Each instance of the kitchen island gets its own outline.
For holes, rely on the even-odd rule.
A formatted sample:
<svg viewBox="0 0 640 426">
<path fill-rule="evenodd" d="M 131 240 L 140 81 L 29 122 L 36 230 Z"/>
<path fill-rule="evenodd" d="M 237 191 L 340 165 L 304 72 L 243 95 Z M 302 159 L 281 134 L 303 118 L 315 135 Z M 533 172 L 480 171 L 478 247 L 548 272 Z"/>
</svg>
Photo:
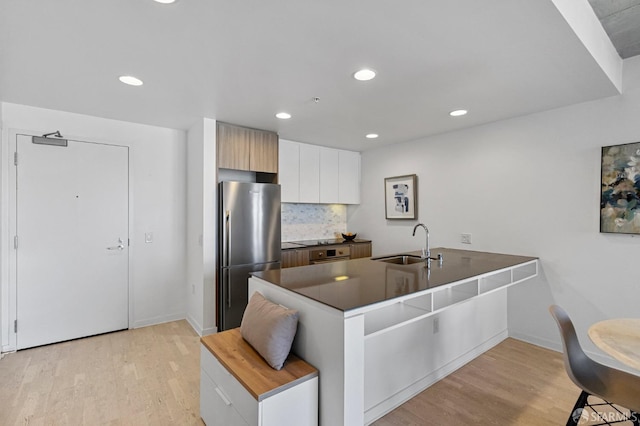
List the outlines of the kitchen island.
<svg viewBox="0 0 640 426">
<path fill-rule="evenodd" d="M 433 261 L 428 269 L 424 261 L 407 265 L 390 263 L 381 260 L 361 259 L 255 273 L 250 279 L 248 292 L 258 291 L 274 302 L 300 311 L 300 317 L 293 352 L 318 368 L 320 381 L 320 423 L 324 425 L 346 425 L 369 424 L 443 377 L 507 338 L 507 287 L 536 276 L 538 272 L 537 258 L 460 250 L 436 248 L 431 253 L 443 253 L 443 262 Z"/>
</svg>

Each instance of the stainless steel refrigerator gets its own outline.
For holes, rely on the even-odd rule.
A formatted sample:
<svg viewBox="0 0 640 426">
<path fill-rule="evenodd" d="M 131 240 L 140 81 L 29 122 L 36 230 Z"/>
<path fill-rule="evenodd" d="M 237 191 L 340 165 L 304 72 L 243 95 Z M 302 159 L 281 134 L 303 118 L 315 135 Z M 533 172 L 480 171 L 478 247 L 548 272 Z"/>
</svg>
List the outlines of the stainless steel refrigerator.
<svg viewBox="0 0 640 426">
<path fill-rule="evenodd" d="M 232 182 L 220 182 L 219 187 L 219 246 L 217 286 L 218 312 L 218 331 L 239 327 L 248 299 L 248 280 L 251 272 L 280 268 L 281 252 L 281 199 L 280 186 L 273 184 Z"/>
</svg>

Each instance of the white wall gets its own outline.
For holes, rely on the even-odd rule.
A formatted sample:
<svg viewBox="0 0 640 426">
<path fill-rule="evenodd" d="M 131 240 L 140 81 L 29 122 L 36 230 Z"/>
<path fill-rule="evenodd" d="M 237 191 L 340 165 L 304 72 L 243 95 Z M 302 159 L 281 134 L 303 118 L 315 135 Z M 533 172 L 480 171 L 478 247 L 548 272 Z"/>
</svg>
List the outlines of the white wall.
<svg viewBox="0 0 640 426">
<path fill-rule="evenodd" d="M 640 284 L 636 270 L 640 256 L 640 237 L 599 233 L 600 161 L 602 146 L 640 141 L 640 56 L 625 61 L 622 95 L 477 127 L 394 146 L 366 151 L 362 155 L 362 205 L 348 209 L 349 229 L 357 229 L 373 241 L 374 255 L 419 248 L 425 243 L 423 234 L 411 237 L 412 228 L 418 221 L 385 221 L 383 183 L 385 177 L 416 173 L 419 179 L 418 191 L 419 222 L 424 222 L 431 231 L 432 247 L 440 246 L 537 256 L 541 259 L 541 277 L 510 289 L 509 297 L 509 327 L 511 336 L 559 349 L 559 336 L 547 310 L 551 302 L 564 306 L 572 317 L 586 351 L 597 351 L 586 335 L 589 324 L 610 317 L 639 316 Z M 460 244 L 460 233 L 472 233 L 472 246 Z"/>
<path fill-rule="evenodd" d="M 9 289 L 8 268 L 8 252 L 12 236 L 8 234 L 8 175 L 12 158 L 9 154 L 9 134 L 14 130 L 31 131 L 37 134 L 59 130 L 65 136 L 74 139 L 130 146 L 130 177 L 132 222 L 130 226 L 131 250 L 131 277 L 133 314 L 129 326 L 134 327 L 184 318 L 186 310 L 185 292 L 186 266 L 186 135 L 183 131 L 136 124 L 13 104 L 3 103 L 2 108 L 2 175 L 2 233 L 0 241 L 2 249 L 1 266 L 3 349 L 8 350 L 9 335 L 15 336 L 9 326 L 12 320 L 9 316 L 6 295 Z M 153 232 L 154 243 L 144 243 L 144 232 Z"/>
<path fill-rule="evenodd" d="M 187 319 L 195 330 L 202 336 L 215 332 L 215 318 L 216 313 L 215 298 L 216 254 L 217 248 L 216 241 L 216 200 L 217 194 L 216 161 L 216 121 L 207 118 L 197 121 L 189 130 L 187 137 L 187 178 L 188 190 L 187 203 L 188 207 L 187 252 Z"/>
<path fill-rule="evenodd" d="M 2 356 L 2 352 L 4 328 L 4 312 L 3 308 L 4 304 L 4 290 L 1 284 L 5 281 L 5 275 L 8 281 L 8 274 L 5 274 L 6 267 L 5 259 L 9 259 L 5 252 L 5 246 L 2 238 L 4 234 L 4 230 L 8 228 L 8 223 L 5 223 L 7 216 L 6 204 L 7 198 L 5 198 L 7 178 L 5 180 L 5 171 L 2 165 L 7 154 L 3 143 L 0 146 L 0 360 Z M 0 101 L 0 135 L 4 134 L 3 133 L 2 115 L 3 105 Z"/>
</svg>

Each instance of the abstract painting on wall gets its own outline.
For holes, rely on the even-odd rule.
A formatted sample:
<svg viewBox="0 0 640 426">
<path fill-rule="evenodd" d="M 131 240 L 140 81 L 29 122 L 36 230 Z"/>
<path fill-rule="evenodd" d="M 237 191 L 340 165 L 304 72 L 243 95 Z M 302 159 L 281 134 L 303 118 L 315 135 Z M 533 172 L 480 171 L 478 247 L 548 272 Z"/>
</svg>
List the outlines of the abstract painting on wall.
<svg viewBox="0 0 640 426">
<path fill-rule="evenodd" d="M 602 147 L 601 175 L 600 232 L 605 233 L 640 234 L 640 142 Z"/>
<path fill-rule="evenodd" d="M 417 193 L 416 189 L 417 181 L 417 175 L 409 175 L 385 178 L 385 211 L 386 219 L 417 219 Z"/>
</svg>

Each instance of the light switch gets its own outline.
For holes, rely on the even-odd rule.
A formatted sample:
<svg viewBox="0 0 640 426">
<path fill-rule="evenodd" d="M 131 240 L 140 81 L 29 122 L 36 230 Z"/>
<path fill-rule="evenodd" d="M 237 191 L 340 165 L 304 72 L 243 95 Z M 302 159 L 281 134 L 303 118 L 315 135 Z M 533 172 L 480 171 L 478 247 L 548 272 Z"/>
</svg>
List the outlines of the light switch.
<svg viewBox="0 0 640 426">
<path fill-rule="evenodd" d="M 145 234 L 145 243 L 152 243 L 153 241 L 153 234 L 152 232 L 148 232 L 146 233 Z"/>
</svg>

